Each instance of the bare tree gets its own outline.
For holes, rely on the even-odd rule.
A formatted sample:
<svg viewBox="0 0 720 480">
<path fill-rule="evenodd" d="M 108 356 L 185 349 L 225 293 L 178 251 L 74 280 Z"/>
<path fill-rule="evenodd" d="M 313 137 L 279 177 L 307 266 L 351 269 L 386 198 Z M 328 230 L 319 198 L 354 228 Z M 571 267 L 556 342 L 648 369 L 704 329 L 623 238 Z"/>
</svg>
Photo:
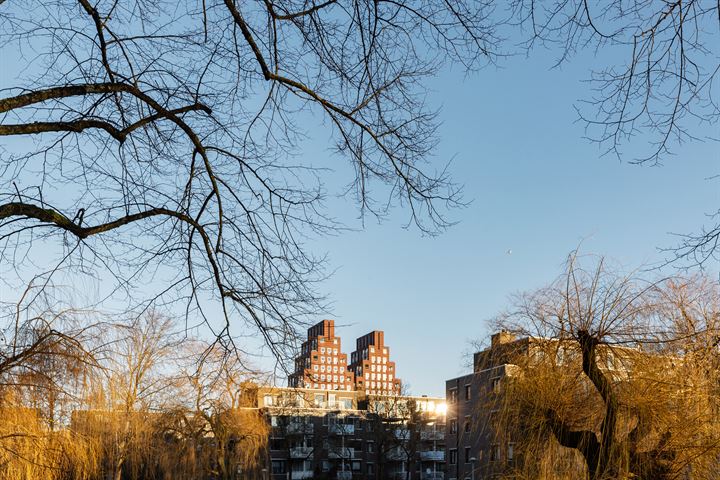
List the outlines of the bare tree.
<svg viewBox="0 0 720 480">
<path fill-rule="evenodd" d="M 101 389 L 99 410 L 87 412 L 100 430 L 95 435 L 102 435 L 106 448 L 109 478 L 120 480 L 127 465 L 134 470 L 133 478 L 149 476 L 141 472 L 154 465 L 151 452 L 161 447 L 157 434 L 160 415 L 167 405 L 167 396 L 172 394 L 170 378 L 167 372 L 163 372 L 175 351 L 179 342 L 173 332 L 174 325 L 171 319 L 153 311 L 137 318 L 128 325 L 118 325 L 114 326 L 115 336 L 111 344 L 112 348 L 100 377 Z"/>
<path fill-rule="evenodd" d="M 720 115 L 717 92 L 720 51 L 717 35 L 720 30 L 720 6 L 716 1 L 704 0 L 654 2 L 613 0 L 595 3 L 584 0 L 513 0 L 511 16 L 528 34 L 524 45 L 529 49 L 539 46 L 548 47 L 557 52 L 557 66 L 566 63 L 579 55 L 593 55 L 598 65 L 589 76 L 590 95 L 576 106 L 579 118 L 585 125 L 588 138 L 598 143 L 606 153 L 635 163 L 657 164 L 670 157 L 681 144 L 691 141 L 718 141 L 717 130 L 712 131 L 709 126 L 717 125 Z M 712 207 L 713 217 L 711 225 L 696 233 L 683 236 L 680 245 L 671 249 L 672 257 L 686 259 L 699 264 L 718 259 L 720 235 L 717 207 Z"/>
<path fill-rule="evenodd" d="M 188 396 L 174 413 L 182 415 L 184 441 L 190 444 L 190 450 L 201 450 L 210 454 L 209 462 L 204 467 L 206 474 L 225 480 L 236 478 L 237 471 L 243 471 L 243 478 L 257 478 L 263 464 L 269 436 L 269 428 L 257 406 L 257 374 L 249 369 L 234 356 L 229 356 L 216 345 L 209 346 L 203 342 L 197 342 L 185 350 L 190 353 L 180 373 L 181 388 L 188 391 Z"/>
<path fill-rule="evenodd" d="M 720 446 L 720 426 L 717 422 L 718 394 L 717 370 L 720 298 L 717 286 L 698 279 L 648 282 L 631 275 L 618 275 L 608 268 L 602 258 L 589 268 L 584 267 L 586 261 L 573 254 L 563 275 L 549 287 L 519 297 L 510 311 L 497 319 L 497 326 L 532 338 L 528 348 L 504 353 L 518 369 L 507 379 L 500 397 L 490 397 L 498 414 L 491 420 L 502 441 L 516 441 L 525 453 L 518 469 L 532 475 L 555 475 L 561 478 L 574 478 L 585 473 L 593 480 L 608 478 L 670 479 L 689 474 L 694 478 L 714 478 Z M 543 462 L 549 458 L 562 459 L 558 462 Z"/>
<path fill-rule="evenodd" d="M 69 270 L 115 280 L 101 290 L 107 302 L 128 301 L 133 307 L 161 301 L 202 317 L 225 341 L 232 318 L 238 333 L 259 332 L 277 356 L 294 337 L 296 325 L 323 305 L 313 283 L 323 277 L 321 261 L 305 245 L 312 237 L 332 233 L 340 226 L 323 209 L 328 176 L 323 163 L 294 157 L 304 132 L 299 126 L 317 113 L 335 140 L 335 153 L 348 161 L 352 171 L 344 192 L 356 198 L 362 214 L 383 216 L 397 203 L 409 209 L 410 222 L 429 234 L 449 226 L 445 207 L 461 204 L 460 193 L 443 168 L 434 168 L 428 159 L 436 141 L 436 113 L 425 105 L 422 80 L 452 60 L 472 68 L 491 58 L 495 38 L 485 2 L 468 0 L 458 2 L 326 1 L 178 2 L 51 0 L 38 3 L 3 3 L 0 10 L 3 57 L 17 62 L 19 73 L 2 91 L 0 135 L 19 138 L 6 144 L 0 165 L 0 235 L 3 262 L 23 270 L 16 260 L 21 256 L 53 261 Z M 207 301 L 220 302 L 219 322 L 206 318 Z"/>
<path fill-rule="evenodd" d="M 670 153 L 674 145 L 684 141 L 701 139 L 693 131 L 699 124 L 716 122 L 720 114 L 713 90 L 719 67 L 717 42 L 712 39 L 718 32 L 718 3 L 709 1 L 670 1 L 660 3 L 612 0 L 595 4 L 581 0 L 516 0 L 512 2 L 513 13 L 529 33 L 526 46 L 551 45 L 559 47 L 558 64 L 566 62 L 581 51 L 603 52 L 612 51 L 617 63 L 603 59 L 591 76 L 595 96 L 579 105 L 578 112 L 588 128 L 590 138 L 606 146 L 609 153 L 624 157 L 623 146 L 638 133 L 650 134 L 644 154 L 636 158 L 636 162 L 658 162 Z"/>
<path fill-rule="evenodd" d="M 369 405 L 366 423 L 371 431 L 370 436 L 373 440 L 375 451 L 376 474 L 375 479 L 388 478 L 392 476 L 399 477 L 399 472 L 403 472 L 406 479 L 411 479 L 415 470 L 423 421 L 422 415 L 414 399 L 407 396 L 407 391 L 403 390 L 395 395 L 371 397 L 367 400 Z"/>
</svg>

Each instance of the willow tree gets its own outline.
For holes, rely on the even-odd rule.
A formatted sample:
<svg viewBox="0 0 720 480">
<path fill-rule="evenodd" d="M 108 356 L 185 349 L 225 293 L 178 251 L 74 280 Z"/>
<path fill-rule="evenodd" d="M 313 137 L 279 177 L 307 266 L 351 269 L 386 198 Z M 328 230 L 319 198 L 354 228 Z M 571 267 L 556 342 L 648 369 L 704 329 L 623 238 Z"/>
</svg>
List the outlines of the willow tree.
<svg viewBox="0 0 720 480">
<path fill-rule="evenodd" d="M 197 457 L 197 464 L 175 474 L 193 478 L 192 472 L 200 468 L 204 475 L 224 480 L 235 478 L 238 472 L 243 472 L 243 478 L 260 478 L 262 467 L 269 468 L 266 459 L 268 452 L 269 426 L 257 404 L 258 374 L 251 371 L 236 357 L 228 358 L 225 351 L 217 345 L 210 345 L 199 341 L 184 345 L 186 353 L 178 374 L 179 387 L 175 393 L 176 408 L 170 413 L 181 439 L 182 450 L 171 459 L 174 464 Z"/>
<path fill-rule="evenodd" d="M 503 383 L 500 393 L 487 397 L 496 413 L 490 421 L 499 443 L 514 441 L 518 455 L 509 476 L 523 474 L 538 478 L 575 478 L 584 475 L 593 480 L 616 478 L 658 479 L 683 478 L 715 478 L 720 450 L 720 424 L 717 420 L 720 395 L 717 366 L 720 349 L 720 291 L 715 283 L 699 278 L 647 282 L 632 275 L 620 275 L 610 271 L 602 259 L 584 269 L 585 261 L 572 256 L 564 274 L 550 286 L 519 297 L 512 308 L 497 319 L 499 326 L 531 338 L 530 347 L 510 361 L 517 366 Z"/>
</svg>

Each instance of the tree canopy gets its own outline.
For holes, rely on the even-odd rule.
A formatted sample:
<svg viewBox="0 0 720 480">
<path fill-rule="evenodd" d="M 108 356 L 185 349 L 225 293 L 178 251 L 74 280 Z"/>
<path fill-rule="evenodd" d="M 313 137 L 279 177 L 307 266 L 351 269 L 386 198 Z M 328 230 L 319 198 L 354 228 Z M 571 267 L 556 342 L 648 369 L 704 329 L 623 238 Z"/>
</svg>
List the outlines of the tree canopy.
<svg viewBox="0 0 720 480">
<path fill-rule="evenodd" d="M 309 246 L 317 236 L 331 234 L 342 226 L 325 208 L 329 193 L 339 189 L 356 200 L 361 215 L 385 216 L 395 205 L 409 213 L 409 224 L 430 235 L 453 224 L 447 209 L 464 204 L 460 188 L 432 155 L 437 142 L 438 113 L 427 103 L 426 78 L 455 62 L 472 71 L 517 51 L 512 38 L 530 49 L 539 44 L 557 46 L 561 63 L 584 49 L 611 50 L 620 61 L 594 73 L 595 96 L 578 108 L 591 136 L 616 154 L 638 131 L 650 134 L 652 148 L 637 161 L 660 161 L 677 143 L 693 138 L 693 124 L 718 120 L 718 110 L 712 94 L 717 70 L 717 3 L 696 1 L 655 4 L 614 0 L 596 6 L 580 0 L 520 0 L 501 5 L 488 0 L 434 1 L 361 0 L 212 2 L 50 0 L 0 3 L 2 52 L 13 68 L 0 93 L 0 135 L 6 137 L 0 168 L 0 229 L 2 277 L 8 286 L 48 282 L 60 272 L 69 272 L 73 283 L 103 279 L 98 304 L 137 311 L 158 304 L 206 322 L 224 344 L 231 345 L 230 324 L 241 334 L 260 334 L 275 355 L 282 357 L 305 317 L 323 309 L 323 295 L 315 286 L 324 277 L 323 258 Z M 298 155 L 309 119 L 324 123 L 345 176 L 341 182 L 320 163 Z M 688 239 L 684 254 L 713 255 L 716 229 Z"/>
</svg>

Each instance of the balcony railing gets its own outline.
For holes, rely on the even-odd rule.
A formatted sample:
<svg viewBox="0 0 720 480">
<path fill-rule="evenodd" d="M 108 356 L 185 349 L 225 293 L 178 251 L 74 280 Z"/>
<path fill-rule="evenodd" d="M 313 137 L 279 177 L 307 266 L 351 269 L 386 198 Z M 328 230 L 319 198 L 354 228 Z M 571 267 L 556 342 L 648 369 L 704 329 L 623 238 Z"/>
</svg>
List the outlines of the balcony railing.
<svg viewBox="0 0 720 480">
<path fill-rule="evenodd" d="M 407 429 L 396 429 L 394 433 L 395 438 L 401 440 L 408 440 L 410 437 L 410 431 Z"/>
<path fill-rule="evenodd" d="M 328 451 L 328 458 L 335 459 L 351 459 L 355 458 L 355 452 L 354 448 L 350 448 L 346 447 L 347 448 L 333 448 Z"/>
<path fill-rule="evenodd" d="M 301 458 L 303 459 L 308 458 L 312 455 L 313 451 L 313 447 L 295 447 L 290 449 L 290 457 L 296 459 Z"/>
<path fill-rule="evenodd" d="M 289 422 L 286 426 L 285 431 L 289 434 L 312 434 L 314 431 L 314 423 L 293 422 Z"/>
<path fill-rule="evenodd" d="M 435 451 L 420 451 L 420 459 L 423 461 L 436 461 L 441 462 L 445 460 L 445 452 L 442 450 Z"/>
<path fill-rule="evenodd" d="M 354 424 L 330 424 L 329 427 L 329 433 L 335 435 L 354 435 L 355 432 L 355 428 Z"/>
<path fill-rule="evenodd" d="M 296 480 L 313 479 L 314 477 L 314 472 L 311 470 L 303 470 L 299 471 L 292 471 L 291 474 L 291 478 L 292 480 Z"/>
<path fill-rule="evenodd" d="M 444 440 L 445 438 L 445 432 L 443 431 L 422 431 L 421 434 L 421 440 Z"/>
<path fill-rule="evenodd" d="M 444 480 L 445 478 L 445 473 L 443 472 L 421 472 L 420 479 L 421 480 Z"/>
<path fill-rule="evenodd" d="M 408 453 L 405 451 L 399 448 L 395 448 L 388 450 L 386 456 L 388 460 L 395 460 L 406 461 L 408 458 Z"/>
<path fill-rule="evenodd" d="M 391 472 L 387 474 L 388 479 L 393 480 L 407 480 L 408 476 L 408 472 L 406 471 L 401 471 L 399 472 Z"/>
</svg>

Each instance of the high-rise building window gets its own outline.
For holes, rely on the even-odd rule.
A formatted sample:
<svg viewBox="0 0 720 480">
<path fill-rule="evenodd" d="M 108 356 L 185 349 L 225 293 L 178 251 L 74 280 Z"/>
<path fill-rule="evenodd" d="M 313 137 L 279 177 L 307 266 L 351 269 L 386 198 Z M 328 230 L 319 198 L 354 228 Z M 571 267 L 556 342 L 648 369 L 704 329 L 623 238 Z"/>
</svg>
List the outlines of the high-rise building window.
<svg viewBox="0 0 720 480">
<path fill-rule="evenodd" d="M 511 462 L 514 458 L 514 443 L 509 443 L 507 449 L 507 458 L 508 462 Z"/>
<path fill-rule="evenodd" d="M 464 459 L 465 463 L 470 463 L 471 455 L 471 448 L 469 447 L 465 447 L 464 452 Z"/>
<path fill-rule="evenodd" d="M 471 386 L 472 385 L 468 384 L 464 386 L 465 395 L 465 399 L 466 401 L 470 400 L 471 396 Z"/>
<path fill-rule="evenodd" d="M 464 426 L 464 430 L 467 434 L 468 433 L 471 431 L 471 421 L 470 416 L 466 416 L 465 419 Z"/>
<path fill-rule="evenodd" d="M 450 422 L 450 433 L 453 434 L 457 433 L 457 419 L 451 419 Z"/>
<path fill-rule="evenodd" d="M 449 390 L 449 403 L 453 404 L 456 403 L 457 403 L 458 397 L 458 392 L 456 388 L 454 388 Z"/>
<path fill-rule="evenodd" d="M 449 452 L 449 464 L 452 465 L 456 465 L 457 463 L 457 449 L 450 449 Z"/>
</svg>

